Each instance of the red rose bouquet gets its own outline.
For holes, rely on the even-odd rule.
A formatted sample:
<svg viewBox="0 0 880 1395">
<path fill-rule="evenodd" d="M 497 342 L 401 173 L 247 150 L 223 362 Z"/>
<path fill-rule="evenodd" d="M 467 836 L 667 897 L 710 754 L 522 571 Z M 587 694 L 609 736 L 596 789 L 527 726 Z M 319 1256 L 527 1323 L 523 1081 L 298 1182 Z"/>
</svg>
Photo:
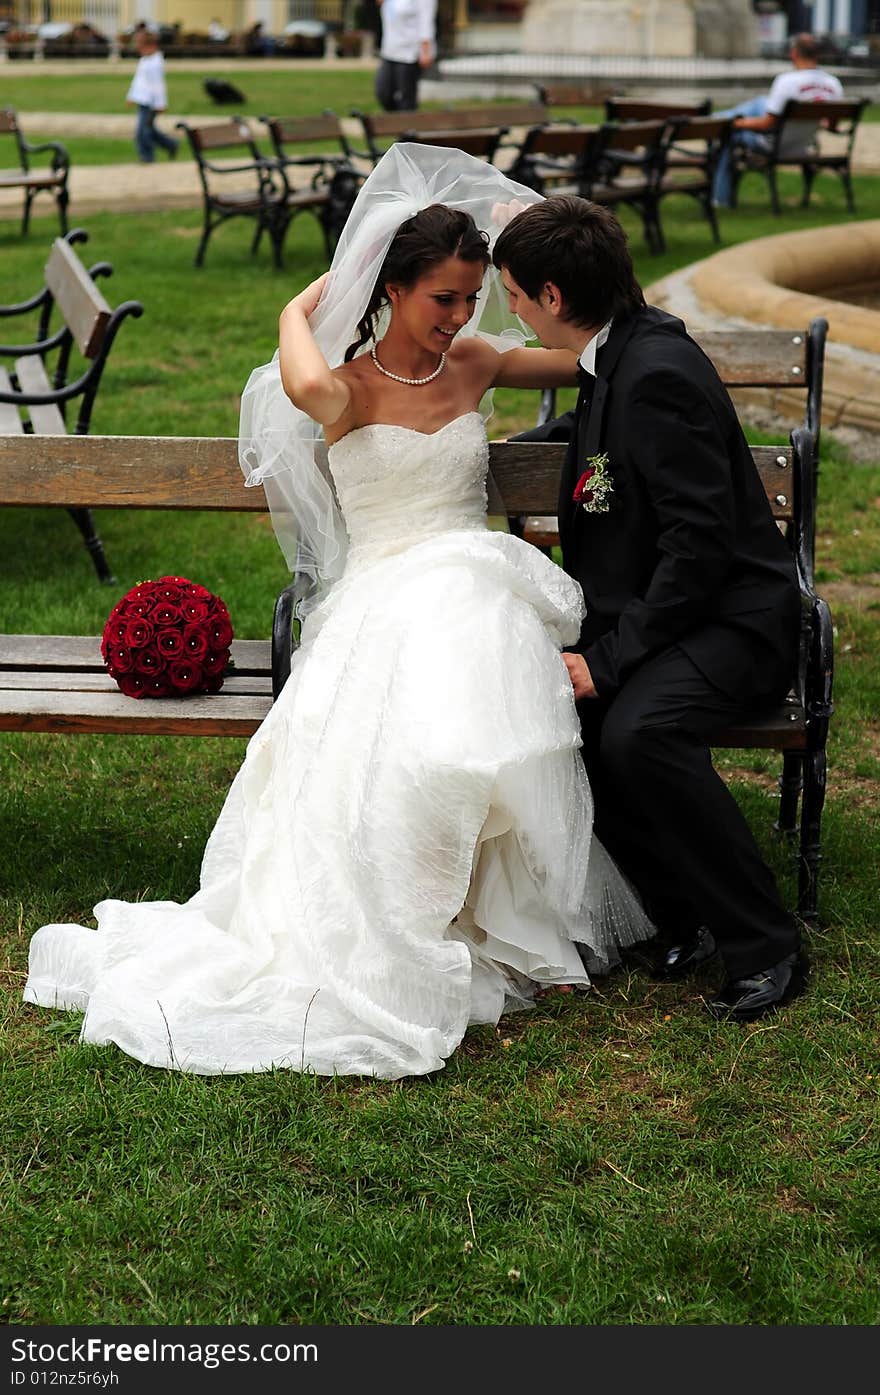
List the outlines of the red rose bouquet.
<svg viewBox="0 0 880 1395">
<path fill-rule="evenodd" d="M 124 694 L 134 697 L 174 697 L 219 692 L 230 657 L 233 630 L 226 604 L 202 586 L 183 577 L 168 576 L 139 583 L 119 601 L 107 619 L 100 648 L 108 670 Z"/>
</svg>

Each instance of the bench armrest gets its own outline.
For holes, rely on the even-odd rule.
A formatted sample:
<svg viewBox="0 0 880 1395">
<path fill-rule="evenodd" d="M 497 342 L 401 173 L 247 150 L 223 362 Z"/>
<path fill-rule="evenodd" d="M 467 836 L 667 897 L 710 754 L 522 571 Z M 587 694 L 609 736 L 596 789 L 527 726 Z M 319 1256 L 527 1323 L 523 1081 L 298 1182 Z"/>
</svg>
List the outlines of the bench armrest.
<svg viewBox="0 0 880 1395">
<path fill-rule="evenodd" d="M 273 701 L 277 699 L 290 674 L 291 656 L 300 643 L 293 627 L 297 623 L 296 608 L 309 592 L 312 584 L 309 577 L 301 573 L 294 575 L 293 580 L 279 595 L 276 601 L 273 616 L 271 661 Z"/>
<path fill-rule="evenodd" d="M 31 144 L 25 141 L 23 145 L 28 155 L 38 154 L 53 151 L 52 170 L 63 169 L 69 169 L 70 163 L 70 158 L 66 147 L 59 143 L 53 141 L 37 144 Z"/>
</svg>

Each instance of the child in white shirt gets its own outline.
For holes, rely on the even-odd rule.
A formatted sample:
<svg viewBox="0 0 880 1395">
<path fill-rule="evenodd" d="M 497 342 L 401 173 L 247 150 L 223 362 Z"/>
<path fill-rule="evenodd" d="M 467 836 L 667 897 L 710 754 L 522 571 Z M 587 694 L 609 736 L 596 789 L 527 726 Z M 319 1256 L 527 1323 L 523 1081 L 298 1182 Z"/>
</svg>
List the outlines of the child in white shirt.
<svg viewBox="0 0 880 1395">
<path fill-rule="evenodd" d="M 160 146 L 172 159 L 177 155 L 178 141 L 155 126 L 156 115 L 167 108 L 167 93 L 164 70 L 164 60 L 156 34 L 145 28 L 138 31 L 136 43 L 140 55 L 126 99 L 127 104 L 137 106 L 138 112 L 134 140 L 140 162 L 151 163 L 155 161 L 155 146 Z"/>
</svg>

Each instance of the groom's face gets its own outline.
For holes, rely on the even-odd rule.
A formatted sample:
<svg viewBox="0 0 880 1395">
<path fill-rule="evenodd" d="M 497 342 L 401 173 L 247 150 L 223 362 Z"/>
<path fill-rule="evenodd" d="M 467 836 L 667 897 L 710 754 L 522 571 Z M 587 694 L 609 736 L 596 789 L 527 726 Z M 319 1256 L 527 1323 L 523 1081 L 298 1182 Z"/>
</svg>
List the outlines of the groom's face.
<svg viewBox="0 0 880 1395">
<path fill-rule="evenodd" d="M 544 347 L 550 348 L 567 347 L 567 340 L 560 336 L 560 322 L 558 314 L 553 311 L 553 301 L 546 287 L 541 291 L 536 299 L 532 299 L 517 283 L 508 268 L 504 267 L 501 272 L 501 280 L 508 297 L 508 302 L 511 312 L 519 316 L 533 331 Z"/>
</svg>

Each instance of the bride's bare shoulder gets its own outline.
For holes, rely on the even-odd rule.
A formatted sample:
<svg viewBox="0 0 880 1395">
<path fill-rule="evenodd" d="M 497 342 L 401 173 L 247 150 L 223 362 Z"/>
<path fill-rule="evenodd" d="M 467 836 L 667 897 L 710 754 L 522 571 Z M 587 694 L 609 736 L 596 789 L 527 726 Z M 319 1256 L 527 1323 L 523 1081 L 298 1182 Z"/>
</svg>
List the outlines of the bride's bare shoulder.
<svg viewBox="0 0 880 1395">
<path fill-rule="evenodd" d="M 369 419 L 370 386 L 372 377 L 368 355 L 360 355 L 346 363 L 342 363 L 332 370 L 334 375 L 344 382 L 349 392 L 348 405 L 336 421 L 325 427 L 325 438 L 328 445 L 332 445 L 364 421 Z"/>
</svg>

